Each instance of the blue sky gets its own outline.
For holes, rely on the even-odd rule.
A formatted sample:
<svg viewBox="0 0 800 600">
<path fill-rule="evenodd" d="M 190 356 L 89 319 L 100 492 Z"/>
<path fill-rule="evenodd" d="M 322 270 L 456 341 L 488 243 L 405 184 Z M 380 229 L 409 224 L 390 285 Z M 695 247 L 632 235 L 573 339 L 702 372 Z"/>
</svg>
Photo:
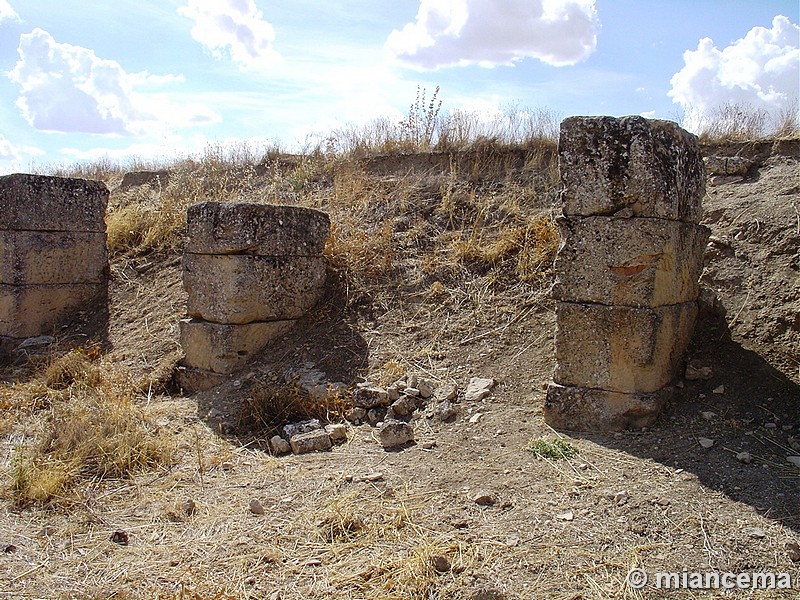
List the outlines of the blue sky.
<svg viewBox="0 0 800 600">
<path fill-rule="evenodd" d="M 207 146 L 249 140 L 255 147 L 277 141 L 288 149 L 302 148 L 344 124 L 362 124 L 380 116 L 400 120 L 421 86 L 431 92 L 439 85 L 444 110 L 475 110 L 488 117 L 509 106 L 547 109 L 563 116 L 578 114 L 634 114 L 679 120 L 687 109 L 699 114 L 730 101 L 775 111 L 797 99 L 800 82 L 800 32 L 797 0 L 331 0 L 103 0 L 63 2 L 52 0 L 0 0 L 0 172 L 23 171 L 99 158 L 152 160 L 200 152 Z"/>
</svg>

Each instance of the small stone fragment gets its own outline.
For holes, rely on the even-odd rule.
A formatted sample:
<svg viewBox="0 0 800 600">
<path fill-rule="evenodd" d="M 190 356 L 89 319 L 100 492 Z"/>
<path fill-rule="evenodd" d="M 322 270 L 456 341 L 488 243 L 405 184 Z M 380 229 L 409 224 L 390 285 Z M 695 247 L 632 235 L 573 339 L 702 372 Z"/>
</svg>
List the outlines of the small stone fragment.
<svg viewBox="0 0 800 600">
<path fill-rule="evenodd" d="M 426 380 L 419 379 L 417 389 L 418 389 L 421 397 L 425 399 L 429 398 L 433 395 L 434 391 L 434 387 L 432 383 Z"/>
<path fill-rule="evenodd" d="M 367 421 L 373 426 L 377 426 L 377 424 L 385 418 L 387 411 L 386 409 L 381 407 L 382 408 L 375 408 L 367 410 Z"/>
<path fill-rule="evenodd" d="M 724 385 L 720 385 L 712 390 L 712 393 L 719 395 L 721 395 L 725 393 L 725 389 Z"/>
<path fill-rule="evenodd" d="M 294 435 L 290 440 L 291 449 L 296 454 L 303 454 L 318 451 L 330 450 L 332 446 L 331 436 L 323 429 L 318 429 L 311 432 Z"/>
<path fill-rule="evenodd" d="M 364 408 L 356 407 L 350 409 L 345 412 L 345 417 L 347 420 L 355 425 L 359 425 L 366 421 L 367 416 L 367 412 Z"/>
<path fill-rule="evenodd" d="M 750 453 L 746 452 L 740 452 L 736 454 L 736 460 L 737 460 L 742 463 L 746 464 L 750 464 L 752 461 L 752 457 Z"/>
<path fill-rule="evenodd" d="M 127 546 L 129 542 L 129 538 L 128 533 L 123 530 L 117 530 L 112 533 L 110 540 L 114 543 L 120 545 Z"/>
<path fill-rule="evenodd" d="M 469 423 L 474 424 L 478 423 L 479 421 L 482 417 L 484 413 L 479 412 L 472 415 L 469 420 Z"/>
<path fill-rule="evenodd" d="M 490 492 L 486 491 L 480 491 L 472 497 L 472 501 L 476 504 L 483 506 L 490 506 L 494 505 L 497 501 L 496 497 Z"/>
<path fill-rule="evenodd" d="M 188 516 L 193 516 L 196 512 L 197 508 L 196 504 L 193 499 L 187 498 L 181 505 L 182 512 Z"/>
<path fill-rule="evenodd" d="M 797 542 L 791 541 L 786 543 L 786 547 L 787 553 L 790 559 L 794 562 L 800 562 L 800 544 Z"/>
<path fill-rule="evenodd" d="M 408 423 L 396 420 L 387 420 L 378 429 L 378 433 L 381 445 L 385 448 L 392 448 L 401 446 L 414 440 L 414 434 L 413 427 Z"/>
<path fill-rule="evenodd" d="M 446 400 L 451 401 L 455 400 L 458 394 L 458 389 L 456 385 L 451 383 L 452 384 L 443 384 L 436 388 L 435 393 L 436 399 L 442 401 Z"/>
<path fill-rule="evenodd" d="M 446 556 L 439 554 L 431 556 L 431 563 L 434 569 L 438 572 L 442 573 L 450 571 L 451 567 L 451 564 L 449 560 Z"/>
<path fill-rule="evenodd" d="M 766 537 L 766 534 L 763 529 L 759 528 L 751 528 L 747 530 L 748 537 L 755 539 L 762 539 Z"/>
<path fill-rule="evenodd" d="M 787 462 L 788 462 L 796 467 L 800 468 L 800 456 L 787 456 Z"/>
<path fill-rule="evenodd" d="M 378 407 L 384 407 L 388 406 L 389 402 L 388 392 L 382 388 L 370 386 L 358 388 L 354 393 L 353 398 L 353 405 L 359 408 L 370 409 Z"/>
<path fill-rule="evenodd" d="M 417 403 L 408 395 L 404 395 L 392 403 L 390 407 L 395 415 L 403 417 L 410 415 L 413 411 Z"/>
<path fill-rule="evenodd" d="M 685 372 L 685 379 L 690 381 L 699 380 L 707 380 L 711 379 L 713 375 L 713 371 L 711 367 L 701 365 L 694 361 L 692 361 L 687 366 Z"/>
<path fill-rule="evenodd" d="M 275 455 L 280 455 L 289 453 L 291 451 L 291 447 L 289 443 L 285 439 L 278 435 L 274 435 L 270 440 L 270 446 L 272 450 Z"/>
<path fill-rule="evenodd" d="M 318 419 L 309 419 L 299 422 L 285 425 L 283 428 L 283 437 L 286 439 L 290 439 L 294 436 L 300 434 L 307 433 L 312 431 L 321 429 L 322 425 Z"/>
<path fill-rule="evenodd" d="M 494 379 L 490 378 L 486 378 L 472 377 L 465 391 L 465 400 L 469 402 L 472 401 L 479 401 L 489 396 L 496 383 Z"/>
<path fill-rule="evenodd" d="M 347 441 L 347 427 L 343 424 L 329 424 L 325 426 L 325 430 L 328 435 L 333 442 L 343 441 Z"/>
<path fill-rule="evenodd" d="M 702 437 L 698 439 L 698 442 L 702 448 L 708 449 L 714 446 L 714 440 L 708 438 Z"/>
<path fill-rule="evenodd" d="M 702 410 L 701 415 L 705 420 L 709 421 L 714 419 L 717 415 L 715 412 L 711 411 L 703 411 Z"/>
<path fill-rule="evenodd" d="M 449 400 L 442 400 L 436 407 L 435 411 L 436 417 L 442 421 L 446 421 L 451 420 L 456 416 L 457 410 L 452 404 Z"/>
<path fill-rule="evenodd" d="M 571 511 L 567 511 L 563 513 L 561 513 L 556 515 L 556 518 L 563 521 L 573 521 L 574 519 L 574 513 Z"/>
<path fill-rule="evenodd" d="M 413 397 L 417 397 L 421 395 L 419 389 L 414 387 L 407 387 L 404 392 L 407 396 Z"/>
<path fill-rule="evenodd" d="M 258 515 L 264 515 L 265 511 L 263 506 L 259 500 L 254 498 L 249 501 L 249 509 L 251 513 Z"/>
</svg>

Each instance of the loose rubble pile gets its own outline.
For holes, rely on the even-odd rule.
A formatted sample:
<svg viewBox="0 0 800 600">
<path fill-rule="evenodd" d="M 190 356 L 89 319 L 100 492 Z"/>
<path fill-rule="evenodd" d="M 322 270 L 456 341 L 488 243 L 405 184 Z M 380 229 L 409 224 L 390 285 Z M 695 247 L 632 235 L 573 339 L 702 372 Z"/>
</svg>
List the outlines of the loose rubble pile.
<svg viewBox="0 0 800 600">
<path fill-rule="evenodd" d="M 380 387 L 369 382 L 358 384 L 352 395 L 352 407 L 345 413 L 345 419 L 355 426 L 366 425 L 376 428 L 377 438 L 384 449 L 398 449 L 414 443 L 415 437 L 413 421 L 420 416 L 446 422 L 454 420 L 458 413 L 459 390 L 455 384 L 438 384 L 412 374 L 408 374 L 386 388 Z M 335 443 L 347 441 L 347 428 L 345 424 L 333 424 L 323 425 L 317 418 L 285 425 L 280 434 L 272 437 L 270 444 L 273 453 L 280 455 L 291 452 L 298 454 L 331 449 Z M 487 398 L 496 383 L 494 379 L 472 377 L 463 396 L 464 400 L 476 402 Z"/>
<path fill-rule="evenodd" d="M 204 202 L 190 206 L 187 213 L 187 231 L 189 238 L 183 260 L 183 282 L 188 295 L 187 306 L 188 318 L 180 322 L 181 342 L 185 356 L 175 375 L 179 386 L 190 393 L 216 386 L 270 342 L 287 332 L 322 296 L 326 275 L 326 261 L 321 251 L 329 234 L 330 222 L 327 214 L 308 208 L 245 203 Z"/>
<path fill-rule="evenodd" d="M 103 183 L 85 180 L 22 174 L 0 176 L 0 302 L 0 352 L 14 349 L 27 338 L 51 333 L 55 326 L 94 301 L 105 301 L 108 283 L 105 216 L 109 192 Z"/>
<path fill-rule="evenodd" d="M 551 426 L 567 429 L 614 430 L 651 425 L 672 392 L 671 387 L 692 334 L 698 310 L 699 279 L 709 230 L 698 223 L 702 215 L 701 200 L 705 190 L 704 167 L 696 138 L 673 123 L 634 117 L 572 117 L 562 121 L 559 148 L 559 167 L 564 188 L 562 196 L 564 216 L 558 220 L 562 241 L 555 264 L 557 278 L 552 291 L 557 302 L 556 369 L 545 400 L 544 417 Z"/>
</svg>

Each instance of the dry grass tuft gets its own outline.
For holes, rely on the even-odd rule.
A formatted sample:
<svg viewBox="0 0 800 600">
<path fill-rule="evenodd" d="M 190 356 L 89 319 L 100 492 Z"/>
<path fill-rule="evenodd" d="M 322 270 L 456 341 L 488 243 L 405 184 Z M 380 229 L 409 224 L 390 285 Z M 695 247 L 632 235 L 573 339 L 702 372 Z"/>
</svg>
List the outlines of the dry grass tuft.
<svg viewBox="0 0 800 600">
<path fill-rule="evenodd" d="M 75 498 L 77 484 L 84 478 L 129 477 L 139 470 L 169 463 L 172 459 L 172 445 L 136 402 L 138 390 L 128 375 L 101 359 L 94 348 L 73 350 L 53 360 L 44 369 L 41 377 L 30 382 L 13 386 L 17 399 L 16 409 L 48 411 L 40 427 L 29 443 L 17 449 L 12 472 L 10 489 L 13 499 L 20 505 L 71 500 Z"/>
<path fill-rule="evenodd" d="M 255 388 L 247 399 L 247 404 L 243 419 L 246 421 L 243 426 L 265 430 L 269 432 L 275 431 L 285 424 L 314 418 L 326 422 L 340 420 L 344 412 L 348 407 L 342 394 L 330 389 L 323 397 L 316 396 L 295 380 L 283 384 L 263 383 Z"/>
</svg>

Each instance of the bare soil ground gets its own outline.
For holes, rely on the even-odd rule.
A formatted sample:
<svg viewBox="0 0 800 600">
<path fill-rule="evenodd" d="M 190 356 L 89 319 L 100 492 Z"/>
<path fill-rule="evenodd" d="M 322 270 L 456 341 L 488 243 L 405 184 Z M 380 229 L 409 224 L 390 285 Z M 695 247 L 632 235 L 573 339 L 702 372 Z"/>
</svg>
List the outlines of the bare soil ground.
<svg viewBox="0 0 800 600">
<path fill-rule="evenodd" d="M 449 216 L 440 212 L 444 175 L 430 170 L 410 183 L 401 160 L 390 170 L 383 160 L 370 178 L 387 200 L 372 205 L 375 221 L 363 225 L 373 236 L 390 215 L 396 264 L 402 275 L 355 284 L 332 270 L 328 295 L 313 314 L 227 384 L 191 398 L 159 388 L 180 356 L 176 324 L 184 309 L 178 253 L 163 252 L 114 260 L 108 320 L 99 331 L 108 359 L 157 384 L 138 401 L 176 447 L 174 463 L 124 479 L 88 478 L 70 501 L 19 506 L 9 491 L 0 505 L 0 598 L 572 598 L 800 598 L 800 564 L 794 550 L 800 540 L 800 470 L 785 459 L 800 452 L 800 363 L 800 168 L 797 151 L 761 155 L 744 180 L 709 188 L 704 208 L 714 237 L 703 278 L 706 304 L 687 358 L 714 370 L 711 380 L 689 381 L 653 428 L 613 435 L 552 431 L 540 416 L 544 390 L 553 370 L 554 305 L 547 295 L 552 273 L 522 280 L 495 268 L 419 268 L 438 249 L 426 244 L 457 212 L 457 193 Z M 423 409 L 414 418 L 417 443 L 392 453 L 382 450 L 369 424 L 348 428 L 348 441 L 325 453 L 272 457 L 266 442 L 271 432 L 254 428 L 248 401 L 259 384 L 287 382 L 297 371 L 322 373 L 326 382 L 389 381 L 406 372 L 464 389 L 473 375 L 497 379 L 493 394 L 481 402 L 458 401 L 456 419 L 445 423 Z M 658 590 L 653 582 L 655 572 L 790 573 L 793 590 Z M 29 418 L 5 425 L 0 458 L 2 486 L 9 488 L 17 454 L 36 433 L 36 421 Z M 532 177 L 517 185 L 542 191 L 519 199 L 524 217 L 553 209 L 556 191 Z M 572 459 L 539 458 L 527 448 L 532 440 L 564 438 L 578 451 Z M 503 182 L 476 181 L 473 174 L 455 187 L 466 195 L 501 193 Z M 652 579 L 641 591 L 625 584 L 631 568 L 643 568 Z M 3 371 L 7 385 L 30 376 L 25 366 Z M 502 228 L 502 218 L 488 214 L 472 227 Z M 493 497 L 487 506 L 473 501 L 482 492 Z M 743 450 L 753 457 L 748 465 L 735 458 Z M 262 504 L 263 515 L 250 510 L 253 499 Z M 701 447 L 699 438 L 714 440 L 712 448 Z M 392 195 L 403 186 L 402 202 Z"/>
</svg>

